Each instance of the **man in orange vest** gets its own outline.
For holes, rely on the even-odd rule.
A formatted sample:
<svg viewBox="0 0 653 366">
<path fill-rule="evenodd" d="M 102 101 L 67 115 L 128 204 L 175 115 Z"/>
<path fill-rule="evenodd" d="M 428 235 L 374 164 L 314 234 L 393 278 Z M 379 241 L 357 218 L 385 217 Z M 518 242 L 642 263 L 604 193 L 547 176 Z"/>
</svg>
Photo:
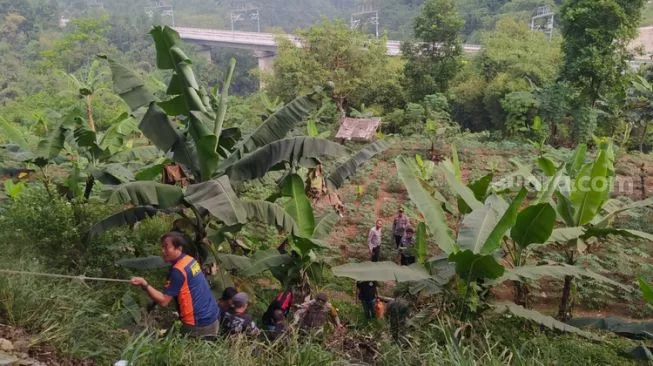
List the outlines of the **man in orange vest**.
<svg viewBox="0 0 653 366">
<path fill-rule="evenodd" d="M 186 238 L 180 233 L 176 232 L 170 232 L 160 237 L 162 258 L 172 266 L 162 292 L 153 287 L 142 277 L 134 277 L 130 280 L 132 285 L 141 287 L 151 299 L 161 306 L 167 306 L 174 298 L 182 325 L 182 333 L 192 337 L 209 338 L 217 336 L 220 311 L 199 263 L 192 257 L 183 253 L 183 248 L 187 246 Z"/>
</svg>

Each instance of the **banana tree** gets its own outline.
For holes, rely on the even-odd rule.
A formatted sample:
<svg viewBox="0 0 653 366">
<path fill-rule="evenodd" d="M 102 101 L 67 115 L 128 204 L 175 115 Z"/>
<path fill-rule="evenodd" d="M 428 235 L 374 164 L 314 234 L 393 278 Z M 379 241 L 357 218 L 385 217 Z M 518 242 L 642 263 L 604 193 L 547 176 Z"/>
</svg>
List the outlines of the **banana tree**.
<svg viewBox="0 0 653 366">
<path fill-rule="evenodd" d="M 139 127 L 142 132 L 153 144 L 191 172 L 193 182 L 199 184 L 226 176 L 233 183 L 264 177 L 269 171 L 287 168 L 294 170 L 301 166 L 314 167 L 320 157 L 343 155 L 346 151 L 342 145 L 322 139 L 306 137 L 284 138 L 293 127 L 312 113 L 320 102 L 322 88 L 317 88 L 307 95 L 299 97 L 277 110 L 249 136 L 241 138 L 237 128 L 223 128 L 226 109 L 226 96 L 235 64 L 232 60 L 220 94 L 209 94 L 197 82 L 191 67 L 191 62 L 179 47 L 180 37 L 172 28 L 155 26 L 151 32 L 156 48 L 158 69 L 171 70 L 172 76 L 166 92 L 169 98 L 163 101 L 157 101 L 135 72 L 116 62 L 103 56 L 109 62 L 116 91 L 124 100 L 135 115 L 143 115 Z M 145 187 L 141 182 L 131 183 L 140 188 Z M 196 232 L 205 233 L 204 228 L 196 227 Z M 157 207 L 152 202 L 142 204 Z M 116 222 L 126 222 L 126 216 Z M 229 228 L 224 222 L 215 222 Z M 138 218 L 131 214 L 130 219 Z"/>
<path fill-rule="evenodd" d="M 73 74 L 65 74 L 75 89 L 75 93 L 79 99 L 83 100 L 88 126 L 92 131 L 96 131 L 96 126 L 93 114 L 93 98 L 102 90 L 101 83 L 103 82 L 106 75 L 101 69 L 100 61 L 94 60 L 89 66 L 81 80 Z"/>
<path fill-rule="evenodd" d="M 275 250 L 265 251 L 254 256 L 250 265 L 240 273 L 245 276 L 253 276 L 268 270 L 286 287 L 291 286 L 297 288 L 304 297 L 310 293 L 311 284 L 321 279 L 327 263 L 321 255 L 328 246 L 322 240 L 330 233 L 340 218 L 336 212 L 330 212 L 317 221 L 309 199 L 306 194 L 303 180 L 296 174 L 291 174 L 284 179 L 282 191 L 282 196 L 279 200 L 286 214 L 285 218 L 294 231 L 286 231 L 288 252 Z M 268 223 L 273 224 L 272 219 Z"/>
<path fill-rule="evenodd" d="M 653 241 L 653 235 L 642 231 L 623 229 L 613 226 L 615 217 L 632 209 L 653 206 L 653 198 L 625 205 L 616 200 L 609 199 L 615 178 L 613 145 L 611 141 L 603 139 L 594 159 L 586 163 L 587 145 L 579 145 L 569 160 L 563 164 L 557 164 L 545 157 L 538 158 L 538 164 L 551 183 L 546 185 L 538 198 L 542 202 L 549 202 L 555 205 L 557 218 L 565 226 L 560 230 L 567 230 L 566 234 L 549 241 L 564 255 L 566 264 L 575 265 L 579 257 L 586 253 L 588 241 L 593 238 L 604 239 L 611 235 L 642 239 Z M 572 292 L 573 276 L 566 276 L 557 317 L 564 320 L 571 318 L 573 305 Z"/>
<path fill-rule="evenodd" d="M 527 192 L 524 187 L 512 198 L 505 189 L 499 193 L 491 191 L 489 184 L 484 184 L 486 191 L 478 190 L 477 194 L 460 183 L 455 171 L 447 169 L 445 173 L 452 176 L 447 181 L 456 183 L 454 191 L 461 207 L 469 207 L 472 211 L 463 216 L 459 231 L 453 236 L 445 218 L 443 195 L 422 179 L 416 161 L 399 156 L 396 160 L 398 174 L 403 181 L 409 195 L 424 219 L 424 227 L 433 238 L 444 254 L 424 262 L 422 273 L 433 277 L 418 282 L 414 289 L 425 290 L 449 282 L 443 279 L 443 274 L 455 274 L 463 284 L 465 301 L 478 290 L 477 284 L 494 285 L 510 280 L 516 285 L 515 302 L 525 304 L 525 292 L 518 287 L 526 281 L 535 280 L 546 276 L 559 278 L 566 276 L 590 278 L 629 290 L 629 288 L 590 271 L 577 267 L 565 265 L 532 266 L 527 264 L 524 255 L 529 245 L 546 243 L 559 238 L 582 234 L 583 230 L 553 230 L 557 216 L 551 203 L 534 201 L 522 208 Z M 359 274 L 351 271 L 351 265 L 333 268 L 335 274 L 360 279 Z M 521 310 L 521 306 L 496 306 L 522 316 L 533 313 Z M 396 268 L 395 273 L 399 281 L 401 272 L 404 276 L 414 276 L 415 267 L 409 269 L 411 273 L 403 273 L 401 268 Z M 366 264 L 369 269 L 365 276 L 380 274 L 373 264 Z M 505 267 L 497 260 L 503 256 L 503 250 L 508 254 L 504 261 Z M 548 324 L 561 324 L 550 317 L 546 317 Z M 539 315 L 530 318 L 541 323 L 543 318 Z M 416 246 L 426 246 L 419 239 Z M 424 248 L 418 248 L 417 252 L 425 252 Z M 487 197 L 481 202 L 477 197 Z M 464 306 L 462 314 L 467 313 Z"/>
</svg>

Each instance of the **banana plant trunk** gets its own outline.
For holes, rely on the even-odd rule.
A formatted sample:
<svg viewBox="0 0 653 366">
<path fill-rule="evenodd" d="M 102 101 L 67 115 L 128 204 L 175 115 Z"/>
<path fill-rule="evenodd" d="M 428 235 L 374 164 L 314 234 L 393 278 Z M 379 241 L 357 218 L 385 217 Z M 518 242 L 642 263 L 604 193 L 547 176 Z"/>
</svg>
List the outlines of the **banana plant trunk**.
<svg viewBox="0 0 653 366">
<path fill-rule="evenodd" d="M 90 129 L 95 132 L 96 130 L 95 124 L 93 116 L 92 102 L 92 98 L 90 94 L 85 97 L 87 115 L 89 126 Z"/>
<path fill-rule="evenodd" d="M 560 304 L 557 317 L 560 321 L 565 321 L 570 319 L 572 315 L 572 309 L 571 292 L 573 281 L 573 276 L 565 276 L 565 280 Z"/>
<path fill-rule="evenodd" d="M 644 146 L 645 144 L 648 131 L 648 127 L 649 123 L 645 123 L 644 128 L 642 134 L 640 138 L 640 152 L 644 153 Z"/>
<path fill-rule="evenodd" d="M 522 306 L 526 308 L 530 308 L 529 297 L 529 289 L 526 283 L 523 283 L 519 281 L 514 281 L 513 284 L 515 289 L 514 300 L 515 303 Z"/>
</svg>

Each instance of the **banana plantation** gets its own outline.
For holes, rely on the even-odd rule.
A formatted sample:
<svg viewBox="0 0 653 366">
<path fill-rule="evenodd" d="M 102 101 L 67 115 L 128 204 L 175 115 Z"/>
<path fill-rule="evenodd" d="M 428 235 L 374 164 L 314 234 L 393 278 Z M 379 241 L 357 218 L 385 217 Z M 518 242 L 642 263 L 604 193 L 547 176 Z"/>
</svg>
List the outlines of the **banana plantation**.
<svg viewBox="0 0 653 366">
<path fill-rule="evenodd" d="M 264 30 L 277 33 L 271 70 L 257 69 L 250 51 L 183 42 L 179 26 L 165 25 L 165 16 L 136 16 L 145 5 L 119 0 L 114 3 L 63 1 L 0 1 L 0 65 L 0 247 L 0 364 L 15 365 L 540 365 L 644 365 L 653 362 L 653 130 L 653 69 L 636 52 L 631 43 L 643 37 L 651 9 L 643 0 L 488 1 L 446 0 L 372 2 L 313 0 L 301 6 L 305 16 L 263 21 Z M 210 17 L 213 7 L 196 0 L 154 6 L 173 9 L 181 24 L 218 29 L 227 25 Z M 358 19 L 358 29 L 340 20 L 348 10 L 372 8 L 386 20 L 373 40 Z M 537 28 L 531 10 L 535 3 L 556 15 L 549 34 Z M 360 139 L 339 138 L 352 122 L 362 131 L 372 122 L 378 127 Z M 393 38 L 402 40 L 398 57 L 387 55 Z M 251 3 L 251 8 L 272 15 L 266 4 Z M 232 11 L 232 32 L 243 21 Z M 229 5 L 218 1 L 217 8 L 229 15 Z M 472 55 L 462 52 L 471 45 L 479 45 Z M 282 33 L 297 33 L 295 44 Z M 311 9 L 327 18 L 314 19 Z"/>
</svg>

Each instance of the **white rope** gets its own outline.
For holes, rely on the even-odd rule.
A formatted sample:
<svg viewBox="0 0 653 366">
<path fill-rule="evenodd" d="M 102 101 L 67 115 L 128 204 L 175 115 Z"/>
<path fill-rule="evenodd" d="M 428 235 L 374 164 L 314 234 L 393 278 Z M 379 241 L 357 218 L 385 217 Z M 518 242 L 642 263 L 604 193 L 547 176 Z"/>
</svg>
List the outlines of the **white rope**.
<svg viewBox="0 0 653 366">
<path fill-rule="evenodd" d="M 131 280 L 121 279 L 104 278 L 96 277 L 88 277 L 84 275 L 80 275 L 76 276 L 59 274 L 45 273 L 32 272 L 12 270 L 0 269 L 0 273 L 12 274 L 21 275 L 28 275 L 48 277 L 59 278 L 65 278 L 78 280 L 82 282 L 88 280 L 95 281 L 114 282 L 129 283 Z"/>
</svg>

